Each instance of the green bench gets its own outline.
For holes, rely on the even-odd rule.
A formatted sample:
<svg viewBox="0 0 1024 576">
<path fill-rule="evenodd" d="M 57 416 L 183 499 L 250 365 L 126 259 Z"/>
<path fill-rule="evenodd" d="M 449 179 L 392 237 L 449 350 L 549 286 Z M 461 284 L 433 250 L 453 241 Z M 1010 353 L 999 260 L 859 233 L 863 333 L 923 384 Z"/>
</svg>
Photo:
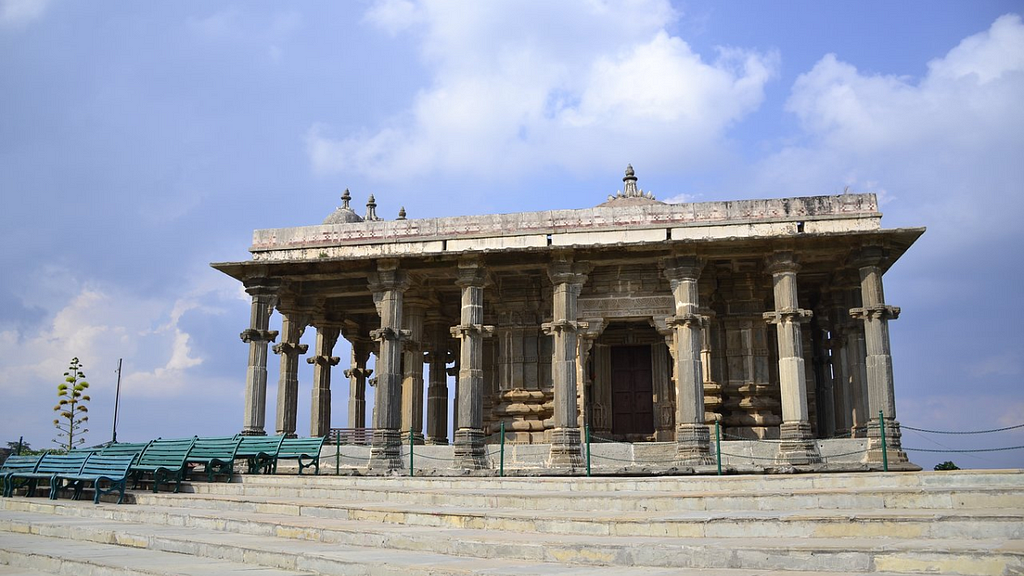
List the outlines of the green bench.
<svg viewBox="0 0 1024 576">
<path fill-rule="evenodd" d="M 143 475 L 148 474 L 152 477 L 154 493 L 158 492 L 160 484 L 175 482 L 174 493 L 178 492 L 186 471 L 188 455 L 196 441 L 196 437 L 180 439 L 157 439 L 151 442 L 131 467 L 129 473 L 134 482 L 133 489 L 137 488 Z"/>
<path fill-rule="evenodd" d="M 8 482 L 9 476 L 16 472 L 34 472 L 41 458 L 39 455 L 10 455 L 0 467 L 0 479 L 2 479 L 2 497 L 10 497 L 14 487 L 9 487 Z"/>
<path fill-rule="evenodd" d="M 276 436 L 243 436 L 237 452 L 234 458 L 246 460 L 248 473 L 252 474 L 261 473 L 269 473 L 279 453 L 284 436 L 278 435 Z"/>
<path fill-rule="evenodd" d="M 54 478 L 51 498 L 55 498 L 66 481 L 74 490 L 73 499 L 78 500 L 85 485 L 92 484 L 94 489 L 94 503 L 98 504 L 101 495 L 107 493 L 118 492 L 117 504 L 122 504 L 129 470 L 136 458 L 135 454 L 112 456 L 106 456 L 98 453 L 89 456 L 78 473 L 57 473 Z M 106 488 L 102 487 L 105 482 Z"/>
<path fill-rule="evenodd" d="M 131 455 L 137 460 L 140 455 L 150 444 L 150 442 L 142 443 L 113 443 L 101 448 L 97 453 L 103 456 L 124 456 Z"/>
<path fill-rule="evenodd" d="M 197 438 L 186 459 L 186 463 L 191 466 L 202 465 L 206 473 L 209 482 L 213 482 L 215 474 L 226 474 L 229 482 L 233 471 L 233 466 L 237 451 L 242 440 L 241 436 L 233 436 L 229 437 L 219 437 Z"/>
<path fill-rule="evenodd" d="M 270 464 L 270 468 L 273 473 L 277 473 L 277 462 L 282 459 L 293 459 L 297 460 L 299 468 L 298 474 L 302 475 L 302 470 L 309 467 L 315 467 L 315 474 L 319 474 L 319 461 L 320 453 L 326 437 L 314 437 L 310 438 L 284 438 L 276 458 Z"/>
<path fill-rule="evenodd" d="M 80 472 L 90 454 L 86 452 L 72 453 L 66 454 L 45 454 L 39 461 L 36 467 L 32 470 L 14 471 L 7 475 L 6 482 L 7 496 L 12 495 L 17 483 L 21 479 L 23 485 L 28 485 L 27 496 L 33 496 L 37 488 L 39 480 L 46 480 L 49 485 L 49 498 L 56 499 L 56 476 L 63 474 L 75 474 Z"/>
</svg>

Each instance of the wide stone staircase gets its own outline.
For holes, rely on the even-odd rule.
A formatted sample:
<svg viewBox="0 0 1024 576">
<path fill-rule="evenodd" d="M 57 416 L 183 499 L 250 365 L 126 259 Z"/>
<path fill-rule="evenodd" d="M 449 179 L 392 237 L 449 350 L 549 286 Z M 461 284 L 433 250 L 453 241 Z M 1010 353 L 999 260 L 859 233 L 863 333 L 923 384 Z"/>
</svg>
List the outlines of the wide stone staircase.
<svg viewBox="0 0 1024 576">
<path fill-rule="evenodd" d="M 464 478 L 243 476 L 230 483 L 189 483 L 180 494 L 133 491 L 124 505 L 18 496 L 0 499 L 0 575 L 70 574 L 76 576 L 230 574 L 256 576 L 312 574 L 405 575 L 663 575 L 940 574 L 993 575 L 1024 574 L 1024 470 L 949 472 L 656 477 Z"/>
</svg>

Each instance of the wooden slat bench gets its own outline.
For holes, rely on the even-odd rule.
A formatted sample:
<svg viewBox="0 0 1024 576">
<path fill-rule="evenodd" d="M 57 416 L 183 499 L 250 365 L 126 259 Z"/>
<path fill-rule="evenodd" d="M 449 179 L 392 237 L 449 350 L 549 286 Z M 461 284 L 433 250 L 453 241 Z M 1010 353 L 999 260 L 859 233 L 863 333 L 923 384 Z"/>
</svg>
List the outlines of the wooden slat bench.
<svg viewBox="0 0 1024 576">
<path fill-rule="evenodd" d="M 77 474 L 58 473 L 54 479 L 53 497 L 56 497 L 65 481 L 69 482 L 74 491 L 73 499 L 78 500 L 85 485 L 92 484 L 94 488 L 94 503 L 99 503 L 100 496 L 105 493 L 118 492 L 117 504 L 122 504 L 129 470 L 137 455 L 132 454 L 116 456 L 105 456 L 101 454 L 90 455 L 81 469 Z M 108 487 L 103 487 L 104 482 Z"/>
<path fill-rule="evenodd" d="M 235 456 L 236 459 L 246 459 L 248 473 L 252 474 L 261 473 L 270 473 L 273 464 L 279 453 L 284 436 L 279 434 L 278 436 L 247 436 L 241 437 L 241 442 Z"/>
<path fill-rule="evenodd" d="M 56 484 L 55 479 L 58 474 L 74 474 L 80 472 L 84 464 L 90 455 L 88 452 L 73 452 L 68 454 L 45 454 L 33 471 L 15 471 L 8 475 L 7 482 L 9 495 L 13 493 L 18 480 L 23 480 L 22 485 L 27 485 L 28 489 L 27 496 L 34 496 L 39 480 L 46 480 L 49 488 L 49 498 L 56 499 Z"/>
<path fill-rule="evenodd" d="M 298 472 L 301 476 L 303 469 L 310 467 L 315 467 L 315 474 L 319 474 L 319 461 L 320 453 L 326 437 L 313 437 L 311 438 L 285 438 L 282 442 L 280 449 L 277 456 L 273 461 L 272 466 L 272 472 L 276 474 L 278 461 L 282 459 L 293 459 L 297 460 L 299 468 Z"/>
<path fill-rule="evenodd" d="M 209 482 L 213 482 L 215 474 L 226 474 L 229 482 L 233 471 L 233 465 L 242 437 L 238 436 L 218 437 L 197 438 L 186 459 L 187 464 L 192 466 L 199 465 L 203 466 Z"/>
<path fill-rule="evenodd" d="M 10 475 L 16 472 L 34 472 L 42 457 L 39 455 L 10 455 L 0 467 L 0 479 L 2 479 L 2 497 L 10 497 L 13 490 L 13 486 L 9 487 L 8 482 Z"/>
<path fill-rule="evenodd" d="M 174 493 L 178 492 L 187 467 L 186 460 L 196 440 L 195 437 L 180 439 L 157 439 L 151 442 L 135 463 L 131 466 L 130 475 L 134 482 L 133 489 L 138 487 L 139 482 L 144 474 L 150 474 L 153 482 L 153 493 L 158 492 L 160 484 L 175 481 Z"/>
</svg>

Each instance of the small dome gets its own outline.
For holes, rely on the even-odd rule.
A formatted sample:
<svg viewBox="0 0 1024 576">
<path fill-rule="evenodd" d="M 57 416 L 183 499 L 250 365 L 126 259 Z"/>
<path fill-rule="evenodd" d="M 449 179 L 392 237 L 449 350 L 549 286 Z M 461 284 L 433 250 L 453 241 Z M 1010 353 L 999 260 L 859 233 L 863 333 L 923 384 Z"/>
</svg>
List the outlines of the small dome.
<svg viewBox="0 0 1024 576">
<path fill-rule="evenodd" d="M 354 212 L 350 207 L 351 194 L 347 188 L 341 197 L 343 205 L 336 210 L 323 221 L 324 225 L 333 224 L 339 224 L 360 222 L 364 219 Z"/>
</svg>

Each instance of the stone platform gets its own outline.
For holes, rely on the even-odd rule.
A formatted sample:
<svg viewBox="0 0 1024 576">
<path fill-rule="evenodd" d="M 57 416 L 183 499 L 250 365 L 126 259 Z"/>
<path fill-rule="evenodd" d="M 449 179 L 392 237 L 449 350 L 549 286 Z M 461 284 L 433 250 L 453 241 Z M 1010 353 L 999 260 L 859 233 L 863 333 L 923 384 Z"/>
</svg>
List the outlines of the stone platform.
<svg viewBox="0 0 1024 576">
<path fill-rule="evenodd" d="M 640 478 L 464 478 L 243 476 L 230 483 L 191 483 L 179 494 L 133 491 L 124 505 L 19 497 L 0 499 L 0 574 L 151 575 L 220 574 L 273 575 L 319 574 L 402 575 L 539 575 L 543 574 L 632 575 L 702 574 L 707 575 L 913 574 L 1024 575 L 1024 470 L 894 473 L 703 476 Z"/>
</svg>

